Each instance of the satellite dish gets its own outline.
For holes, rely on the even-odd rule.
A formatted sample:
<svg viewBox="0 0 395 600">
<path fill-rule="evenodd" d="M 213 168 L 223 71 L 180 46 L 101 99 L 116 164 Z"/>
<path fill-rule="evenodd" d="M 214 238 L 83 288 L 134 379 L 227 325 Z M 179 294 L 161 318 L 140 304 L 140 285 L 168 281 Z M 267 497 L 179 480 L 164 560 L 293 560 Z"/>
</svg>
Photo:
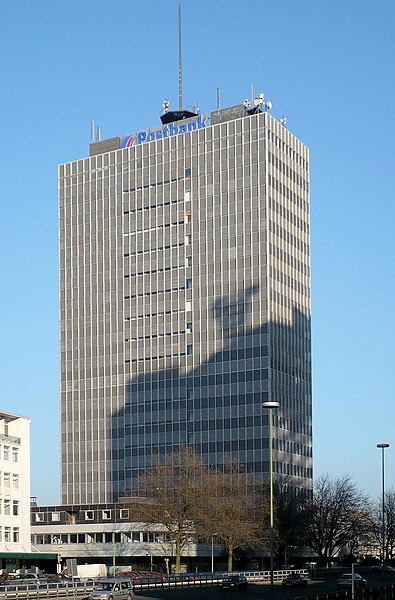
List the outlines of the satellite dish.
<svg viewBox="0 0 395 600">
<path fill-rule="evenodd" d="M 254 107 L 255 106 L 259 106 L 261 103 L 259 98 L 255 98 L 253 102 Z"/>
<path fill-rule="evenodd" d="M 272 106 L 272 102 L 271 101 L 267 101 L 269 102 L 266 102 L 266 106 L 267 110 L 271 110 Z"/>
</svg>

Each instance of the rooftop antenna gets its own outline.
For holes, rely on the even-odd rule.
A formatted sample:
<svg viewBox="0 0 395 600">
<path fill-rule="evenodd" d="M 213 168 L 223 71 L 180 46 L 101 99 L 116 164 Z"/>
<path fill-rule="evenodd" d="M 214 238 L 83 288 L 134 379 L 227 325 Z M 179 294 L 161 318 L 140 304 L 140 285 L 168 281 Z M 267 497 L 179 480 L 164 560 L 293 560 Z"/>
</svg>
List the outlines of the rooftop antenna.
<svg viewBox="0 0 395 600">
<path fill-rule="evenodd" d="M 91 120 L 91 143 L 94 143 L 95 141 L 95 129 L 94 120 Z"/>
<path fill-rule="evenodd" d="M 97 142 L 100 142 L 101 141 L 100 137 L 101 137 L 100 127 L 97 127 Z"/>
<path fill-rule="evenodd" d="M 182 108 L 182 49 L 181 26 L 181 2 L 178 7 L 178 26 L 179 32 L 178 31 L 179 60 L 179 109 L 181 112 Z"/>
<path fill-rule="evenodd" d="M 251 89 L 251 104 L 254 104 L 255 96 L 254 82 L 253 84 L 252 82 Z"/>
<path fill-rule="evenodd" d="M 217 110 L 220 110 L 220 89 L 218 86 L 217 91 Z"/>
</svg>

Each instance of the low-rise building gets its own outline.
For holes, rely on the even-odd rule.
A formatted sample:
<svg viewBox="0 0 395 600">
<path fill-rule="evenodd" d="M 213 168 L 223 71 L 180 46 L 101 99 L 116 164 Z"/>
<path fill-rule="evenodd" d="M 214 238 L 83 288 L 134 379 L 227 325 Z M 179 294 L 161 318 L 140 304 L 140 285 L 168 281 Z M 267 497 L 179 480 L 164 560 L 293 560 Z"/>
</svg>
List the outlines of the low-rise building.
<svg viewBox="0 0 395 600">
<path fill-rule="evenodd" d="M 39 551 L 45 553 L 56 553 L 58 558 L 58 570 L 64 569 L 73 574 L 77 574 L 77 564 L 95 563 L 106 564 L 109 572 L 127 570 L 160 570 L 164 572 L 171 570 L 175 554 L 175 547 L 163 525 L 155 524 L 149 525 L 143 522 L 135 508 L 126 501 L 118 503 L 73 506 L 31 506 L 31 518 L 32 544 Z M 222 551 L 221 545 L 211 545 L 211 539 L 202 544 L 192 540 L 183 550 L 183 568 L 188 571 L 205 568 L 207 571 L 210 564 L 212 550 L 217 561 Z"/>
</svg>

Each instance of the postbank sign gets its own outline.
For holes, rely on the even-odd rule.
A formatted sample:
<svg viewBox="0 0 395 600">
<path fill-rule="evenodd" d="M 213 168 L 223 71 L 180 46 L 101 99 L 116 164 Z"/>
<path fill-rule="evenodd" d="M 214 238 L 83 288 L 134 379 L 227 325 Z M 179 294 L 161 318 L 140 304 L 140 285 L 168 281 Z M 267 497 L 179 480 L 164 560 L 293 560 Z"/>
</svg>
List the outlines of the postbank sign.
<svg viewBox="0 0 395 600">
<path fill-rule="evenodd" d="M 188 123 L 179 122 L 169 124 L 155 130 L 141 131 L 131 135 L 124 137 L 121 143 L 121 148 L 126 148 L 144 143 L 184 134 L 193 131 L 202 129 L 207 127 L 208 115 L 199 115 L 197 119 L 189 121 Z"/>
</svg>

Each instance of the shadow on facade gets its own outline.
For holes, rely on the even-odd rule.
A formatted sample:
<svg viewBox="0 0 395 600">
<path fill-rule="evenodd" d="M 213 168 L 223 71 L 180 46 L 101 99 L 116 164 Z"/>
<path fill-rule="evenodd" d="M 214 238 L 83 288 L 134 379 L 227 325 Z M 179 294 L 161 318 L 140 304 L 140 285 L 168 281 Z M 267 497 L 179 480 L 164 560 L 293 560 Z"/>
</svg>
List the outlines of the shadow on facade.
<svg viewBox="0 0 395 600">
<path fill-rule="evenodd" d="M 220 467 L 228 455 L 237 458 L 247 472 L 255 473 L 261 478 L 268 478 L 268 418 L 261 404 L 269 399 L 279 401 L 281 405 L 274 422 L 276 435 L 274 450 L 275 471 L 294 478 L 294 483 L 302 488 L 311 487 L 312 474 L 311 443 L 311 376 L 310 353 L 310 320 L 294 309 L 292 327 L 266 322 L 255 328 L 251 326 L 253 300 L 258 297 L 259 288 L 252 286 L 236 294 L 217 298 L 213 303 L 207 328 L 215 328 L 218 350 L 209 355 L 204 362 L 187 370 L 176 365 L 179 359 L 174 358 L 172 367 L 141 373 L 130 379 L 124 410 L 114 415 L 112 422 L 113 478 L 113 500 L 117 501 L 131 489 L 132 483 L 152 462 L 183 445 L 192 445 L 208 464 Z M 193 360 L 193 356 L 181 358 L 187 363 Z"/>
</svg>

